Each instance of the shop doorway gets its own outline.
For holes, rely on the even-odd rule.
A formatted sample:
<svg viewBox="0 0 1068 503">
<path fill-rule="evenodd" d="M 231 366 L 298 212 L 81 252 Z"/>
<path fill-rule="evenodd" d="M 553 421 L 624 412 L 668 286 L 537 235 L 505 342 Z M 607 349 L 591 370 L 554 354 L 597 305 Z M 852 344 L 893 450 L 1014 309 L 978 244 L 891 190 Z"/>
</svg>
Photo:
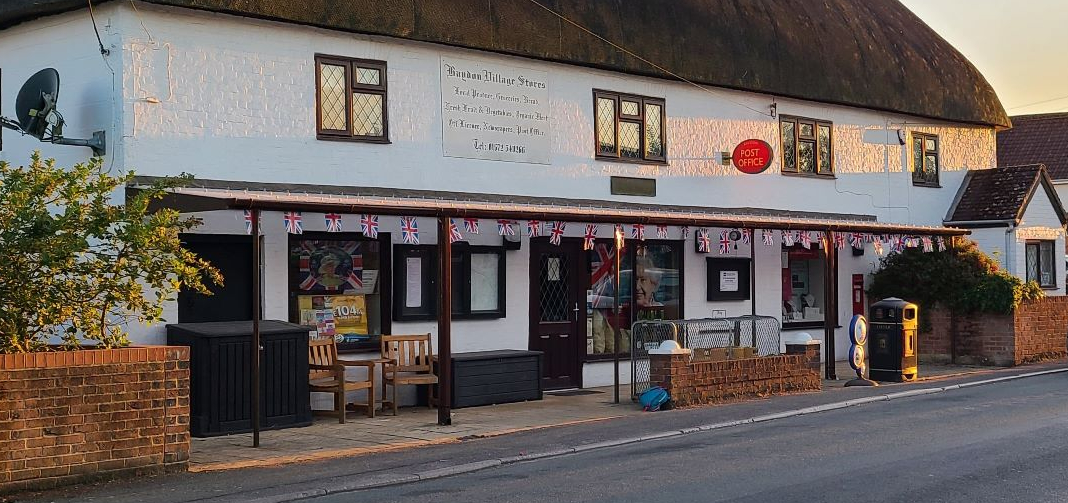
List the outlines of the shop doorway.
<svg viewBox="0 0 1068 503">
<path fill-rule="evenodd" d="M 210 263 L 219 270 L 224 279 L 224 286 L 208 285 L 214 295 L 208 296 L 182 289 L 178 295 L 178 322 L 184 323 L 205 322 L 240 321 L 252 319 L 252 240 L 251 236 L 196 234 L 182 234 L 181 239 L 184 247 Z"/>
<path fill-rule="evenodd" d="M 545 390 L 581 387 L 581 369 L 580 344 L 584 341 L 586 322 L 586 275 L 585 256 L 581 248 L 581 240 L 564 239 L 560 245 L 553 245 L 545 238 L 531 239 L 530 274 L 530 349 L 543 352 L 542 377 L 542 386 Z"/>
</svg>

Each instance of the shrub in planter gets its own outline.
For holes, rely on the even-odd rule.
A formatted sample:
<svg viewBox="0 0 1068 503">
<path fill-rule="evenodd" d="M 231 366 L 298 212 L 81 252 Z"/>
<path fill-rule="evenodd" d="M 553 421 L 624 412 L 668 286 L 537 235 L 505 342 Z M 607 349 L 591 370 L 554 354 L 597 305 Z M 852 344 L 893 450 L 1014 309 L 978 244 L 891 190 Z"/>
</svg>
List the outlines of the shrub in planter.
<svg viewBox="0 0 1068 503">
<path fill-rule="evenodd" d="M 153 323 L 161 320 L 162 306 L 182 288 L 210 294 L 205 283 L 223 281 L 216 269 L 181 246 L 178 234 L 195 228 L 201 222 L 168 209 L 150 212 L 149 203 L 162 197 L 167 189 L 188 182 L 189 176 L 168 179 L 126 198 L 124 204 L 111 204 L 134 174 L 110 175 L 99 158 L 64 169 L 34 153 L 28 166 L 15 167 L 0 161 L 0 248 L 5 252 L 0 264 L 0 353 L 14 353 L 47 350 L 49 341 L 57 338 L 64 349 L 77 349 L 83 341 L 92 341 L 98 349 L 127 346 L 127 322 Z"/>
</svg>

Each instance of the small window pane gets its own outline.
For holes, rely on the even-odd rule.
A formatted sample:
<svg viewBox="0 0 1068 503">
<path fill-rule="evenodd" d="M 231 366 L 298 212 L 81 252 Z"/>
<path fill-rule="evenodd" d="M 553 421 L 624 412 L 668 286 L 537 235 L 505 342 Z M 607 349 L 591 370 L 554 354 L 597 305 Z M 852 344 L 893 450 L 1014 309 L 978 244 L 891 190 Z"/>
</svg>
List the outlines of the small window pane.
<svg viewBox="0 0 1068 503">
<path fill-rule="evenodd" d="M 1027 281 L 1038 281 L 1039 277 L 1038 252 L 1038 246 L 1035 244 L 1027 244 L 1025 248 L 1026 258 L 1026 277 Z"/>
<path fill-rule="evenodd" d="M 661 119 L 661 106 L 656 104 L 646 104 L 645 109 L 645 127 L 646 155 L 650 157 L 664 157 L 663 135 Z"/>
<path fill-rule="evenodd" d="M 924 157 L 923 175 L 926 182 L 933 183 L 937 183 L 938 161 L 937 156 L 929 154 Z"/>
<path fill-rule="evenodd" d="M 916 136 L 913 140 L 913 157 L 912 168 L 914 172 L 914 180 L 922 180 L 924 156 L 922 145 L 922 139 Z"/>
<path fill-rule="evenodd" d="M 320 64 L 320 80 L 319 84 L 320 92 L 320 129 L 347 131 L 348 127 L 346 112 L 346 81 L 345 76 L 346 68 L 340 65 Z"/>
<path fill-rule="evenodd" d="M 926 150 L 930 152 L 936 151 L 936 140 L 932 138 L 925 138 L 925 150 Z"/>
<path fill-rule="evenodd" d="M 382 95 L 369 93 L 353 93 L 353 134 L 361 136 L 382 136 L 384 129 L 384 122 L 383 99 Z"/>
<path fill-rule="evenodd" d="M 358 84 L 373 85 L 380 85 L 380 71 L 375 68 L 371 68 L 357 67 L 356 80 Z"/>
<path fill-rule="evenodd" d="M 799 123 L 799 133 L 801 137 L 808 138 L 814 138 L 813 125 L 810 123 L 805 123 L 801 122 L 803 123 Z"/>
<path fill-rule="evenodd" d="M 495 253 L 472 253 L 471 258 L 471 275 L 470 279 L 471 291 L 470 307 L 472 312 L 483 311 L 495 311 L 499 308 L 498 295 L 498 288 L 500 255 Z"/>
<path fill-rule="evenodd" d="M 598 140 L 598 152 L 602 154 L 609 154 L 613 155 L 616 153 L 615 124 L 615 103 L 613 99 L 598 98 L 596 115 Z"/>
<path fill-rule="evenodd" d="M 1054 267 L 1053 242 L 1049 241 L 1044 241 L 1039 244 L 1040 258 L 1039 262 L 1040 276 L 1040 284 L 1044 286 L 1051 286 L 1056 284 L 1054 277 Z"/>
<path fill-rule="evenodd" d="M 819 158 L 819 172 L 825 174 L 829 174 L 833 172 L 833 168 L 831 164 L 831 150 L 830 127 L 825 125 L 818 125 L 818 132 Z"/>
<path fill-rule="evenodd" d="M 625 115 L 636 116 L 639 114 L 639 105 L 637 102 L 625 100 L 621 102 L 621 114 Z"/>
<path fill-rule="evenodd" d="M 620 155 L 624 157 L 633 158 L 640 158 L 642 154 L 640 146 L 641 140 L 641 127 L 639 123 L 633 122 L 620 122 L 619 129 Z"/>
<path fill-rule="evenodd" d="M 804 173 L 813 173 L 815 170 L 815 147 L 813 142 L 809 141 L 801 141 L 798 146 L 798 164 L 799 172 Z"/>
<path fill-rule="evenodd" d="M 797 171 L 796 162 L 796 149 L 795 126 L 794 122 L 789 122 L 783 121 L 782 126 L 783 156 L 783 170 L 793 172 Z"/>
</svg>

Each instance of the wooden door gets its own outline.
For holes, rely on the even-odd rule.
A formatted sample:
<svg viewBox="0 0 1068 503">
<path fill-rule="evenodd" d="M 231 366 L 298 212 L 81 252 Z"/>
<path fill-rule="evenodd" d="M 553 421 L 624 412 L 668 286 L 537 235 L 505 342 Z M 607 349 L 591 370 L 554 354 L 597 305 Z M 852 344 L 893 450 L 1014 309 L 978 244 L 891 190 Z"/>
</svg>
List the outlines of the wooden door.
<svg viewBox="0 0 1068 503">
<path fill-rule="evenodd" d="M 565 240 L 559 245 L 553 245 L 545 238 L 531 239 L 530 276 L 530 349 L 543 352 L 542 379 L 543 389 L 561 389 L 581 386 L 581 352 L 586 322 L 586 306 L 584 278 L 585 265 L 580 240 Z"/>
</svg>

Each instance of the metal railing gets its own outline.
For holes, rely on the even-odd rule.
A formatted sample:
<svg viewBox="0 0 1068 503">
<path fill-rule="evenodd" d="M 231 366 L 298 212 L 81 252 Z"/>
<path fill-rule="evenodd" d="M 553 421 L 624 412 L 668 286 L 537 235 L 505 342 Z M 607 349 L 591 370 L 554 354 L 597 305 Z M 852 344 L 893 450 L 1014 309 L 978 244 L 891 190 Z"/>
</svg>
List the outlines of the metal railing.
<svg viewBox="0 0 1068 503">
<path fill-rule="evenodd" d="M 766 356 L 780 353 L 780 329 L 779 320 L 773 317 L 761 316 L 741 316 L 741 317 L 674 320 L 640 321 L 633 324 L 631 332 L 631 389 L 633 398 L 651 387 L 649 350 L 657 348 L 663 341 L 674 340 L 683 348 L 755 348 L 755 356 Z"/>
</svg>

